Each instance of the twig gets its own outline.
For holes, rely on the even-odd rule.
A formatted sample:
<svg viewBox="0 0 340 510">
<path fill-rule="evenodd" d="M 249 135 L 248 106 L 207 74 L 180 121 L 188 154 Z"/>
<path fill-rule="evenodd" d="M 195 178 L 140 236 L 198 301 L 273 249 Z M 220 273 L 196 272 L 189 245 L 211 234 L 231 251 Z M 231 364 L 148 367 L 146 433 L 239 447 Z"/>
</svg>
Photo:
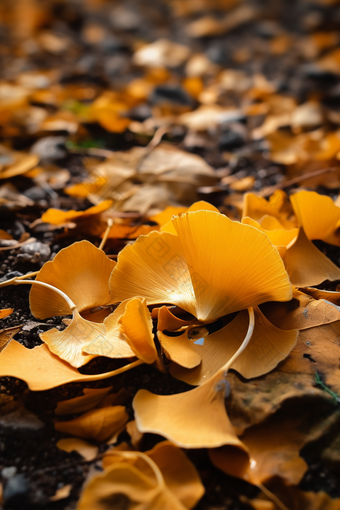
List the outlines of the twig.
<svg viewBox="0 0 340 510">
<path fill-rule="evenodd" d="M 9 246 L 5 247 L 0 247 L 0 251 L 4 251 L 9 250 L 16 249 L 22 246 L 33 242 L 36 241 L 36 238 L 30 238 L 26 240 L 20 243 L 20 242 L 14 245 Z"/>
<path fill-rule="evenodd" d="M 162 138 L 166 133 L 168 130 L 169 126 L 167 125 L 163 125 L 158 128 L 154 134 L 154 135 L 150 142 L 146 145 L 143 156 L 141 158 L 138 163 L 136 167 L 137 172 L 139 171 L 142 164 L 145 159 L 152 151 L 161 142 Z"/>
<path fill-rule="evenodd" d="M 110 217 L 107 221 L 107 227 L 105 231 L 104 235 L 100 244 L 99 247 L 100 250 L 103 250 L 104 246 L 106 242 L 110 231 L 112 226 L 113 226 L 113 219 L 111 218 Z"/>
<path fill-rule="evenodd" d="M 281 510 L 289 510 L 286 506 L 281 500 L 262 484 L 260 483 L 257 484 L 257 485 L 260 489 L 270 500 L 274 502 L 277 507 Z"/>
<path fill-rule="evenodd" d="M 282 182 L 272 186 L 266 188 L 261 192 L 258 193 L 258 195 L 263 197 L 267 197 L 277 190 L 286 188 L 302 181 L 310 178 L 319 176 L 328 173 L 338 171 L 340 172 L 340 167 L 328 167 L 330 168 L 321 169 L 298 176 L 290 180 Z"/>
</svg>

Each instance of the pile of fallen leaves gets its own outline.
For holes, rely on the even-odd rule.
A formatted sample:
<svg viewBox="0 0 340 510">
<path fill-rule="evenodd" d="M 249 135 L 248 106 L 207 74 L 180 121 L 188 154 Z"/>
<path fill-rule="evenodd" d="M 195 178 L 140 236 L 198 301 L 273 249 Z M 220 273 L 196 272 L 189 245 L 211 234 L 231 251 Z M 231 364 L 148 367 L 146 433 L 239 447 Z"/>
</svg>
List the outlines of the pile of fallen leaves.
<svg viewBox="0 0 340 510">
<path fill-rule="evenodd" d="M 340 470 L 339 414 L 340 390 L 340 118 L 338 109 L 340 68 L 337 1 L 299 2 L 280 19 L 286 7 L 275 1 L 264 7 L 254 0 L 202 1 L 127 2 L 22 0 L 0 5 L 0 57 L 4 73 L 0 85 L 0 319 L 0 484 L 0 504 L 6 509 L 27 507 L 89 510 L 120 509 L 173 509 L 340 510 L 340 488 L 334 483 Z M 43 426 L 39 418 L 46 422 L 52 451 L 62 454 L 60 463 L 51 459 L 35 472 L 18 445 L 20 430 Z M 80 470 L 80 481 L 51 482 L 44 495 L 39 487 L 28 497 L 27 480 L 75 467 Z M 230 499 L 217 493 L 235 483 Z"/>
</svg>

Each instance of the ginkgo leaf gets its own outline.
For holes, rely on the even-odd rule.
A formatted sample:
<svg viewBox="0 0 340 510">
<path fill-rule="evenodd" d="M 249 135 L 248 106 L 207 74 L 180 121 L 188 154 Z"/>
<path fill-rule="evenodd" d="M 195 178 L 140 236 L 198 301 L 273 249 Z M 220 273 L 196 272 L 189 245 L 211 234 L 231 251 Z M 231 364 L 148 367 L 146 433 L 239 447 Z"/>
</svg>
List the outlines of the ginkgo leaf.
<svg viewBox="0 0 340 510">
<path fill-rule="evenodd" d="M 204 488 L 200 480 L 197 472 L 194 466 L 181 449 L 172 444 L 168 441 L 163 441 L 154 446 L 152 450 L 147 451 L 146 455 L 154 461 L 161 471 L 166 485 L 183 504 L 187 508 L 192 509 L 204 494 Z"/>
<path fill-rule="evenodd" d="M 82 374 L 77 370 L 52 353 L 45 344 L 32 349 L 28 349 L 16 341 L 11 341 L 7 346 L 0 354 L 0 376 L 10 376 L 24 380 L 32 391 L 43 391 L 49 389 L 71 382 L 85 382 L 101 380 L 113 376 L 117 374 L 117 370 L 99 374 L 93 375 Z M 118 369 L 118 373 L 126 370 L 122 369 Z"/>
<path fill-rule="evenodd" d="M 85 460 L 90 461 L 96 458 L 98 451 L 98 446 L 97 446 L 86 441 L 75 437 L 70 438 L 62 439 L 57 442 L 56 446 L 60 449 L 64 451 L 69 452 L 75 451 L 81 455 Z"/>
<path fill-rule="evenodd" d="M 320 239 L 333 245 L 340 246 L 340 239 L 337 234 L 337 230 L 340 223 L 340 207 L 336 206 L 331 198 L 312 191 L 302 191 L 293 194 L 290 198 L 295 213 L 298 219 L 299 225 L 302 226 L 308 239 Z"/>
<path fill-rule="evenodd" d="M 97 215 L 109 209 L 112 205 L 112 200 L 106 200 L 84 211 L 77 211 L 73 210 L 65 211 L 58 209 L 52 208 L 47 210 L 41 217 L 41 222 L 49 223 L 55 225 L 61 225 L 65 224 L 69 222 L 74 222 L 80 219 L 84 219 L 93 216 Z"/>
<path fill-rule="evenodd" d="M 131 510 L 134 508 L 147 508 L 151 510 L 186 510 L 186 508 L 165 485 L 162 477 L 157 467 L 153 469 L 158 473 L 152 476 L 148 476 L 131 464 L 121 462 L 110 466 L 101 474 L 91 479 L 85 488 L 78 503 L 78 510 L 109 510 L 113 508 L 123 508 L 127 510 Z M 133 452 L 134 455 L 145 455 L 141 453 Z"/>
<path fill-rule="evenodd" d="M 21 330 L 23 326 L 21 324 L 20 326 L 16 326 L 9 328 L 1 330 L 0 331 L 0 354 L 10 342 L 15 335 Z"/>
<path fill-rule="evenodd" d="M 88 344 L 86 341 L 82 347 L 83 353 L 98 355 L 114 358 L 123 358 L 134 357 L 135 355 L 128 342 L 127 336 L 123 333 L 119 323 L 120 318 L 125 312 L 127 304 L 130 300 L 126 300 L 119 305 L 114 312 L 105 318 L 103 325 L 105 329 L 103 334 L 95 336 L 92 339 Z"/>
<path fill-rule="evenodd" d="M 144 390 L 139 390 L 134 399 L 133 404 L 137 426 L 141 432 L 150 432 L 162 435 L 180 447 L 191 448 L 215 447 L 227 444 L 237 447 L 246 455 L 246 450 L 237 437 L 226 413 L 224 404 L 225 392 L 225 382 L 222 375 L 218 373 L 202 386 L 186 392 L 174 395 L 156 395 Z"/>
<path fill-rule="evenodd" d="M 126 508 L 134 508 L 137 503 L 144 503 L 143 508 L 157 509 L 165 508 L 192 509 L 203 495 L 204 489 L 194 465 L 188 459 L 182 450 L 166 440 L 156 445 L 152 450 L 143 453 L 131 451 L 124 451 L 119 447 L 108 451 L 103 458 L 103 463 L 107 473 L 115 466 L 116 477 L 111 484 L 112 496 L 120 490 L 127 497 Z M 144 476 L 139 478 L 140 483 L 131 483 L 131 473 L 139 473 Z M 115 483 L 124 479 L 119 476 L 121 471 L 126 474 L 125 486 Z"/>
<path fill-rule="evenodd" d="M 183 255 L 182 246 L 178 236 L 166 233 L 151 232 L 148 236 L 140 236 L 133 245 L 126 246 L 118 255 L 118 262 L 110 278 L 111 301 L 120 302 L 136 296 L 142 296 L 146 298 L 147 304 L 174 303 L 195 315 L 195 300 L 188 267 Z"/>
<path fill-rule="evenodd" d="M 113 407 L 108 407 L 92 410 L 70 421 L 60 422 L 55 422 L 55 426 L 56 430 L 74 435 L 75 436 L 87 439 L 91 439 L 99 442 L 103 442 L 107 440 L 125 424 L 129 420 L 124 406 L 115 406 Z"/>
<path fill-rule="evenodd" d="M 97 248 L 91 243 L 87 241 L 79 241 L 60 251 L 53 260 L 44 264 L 36 279 L 49 284 L 63 291 L 76 305 L 78 312 L 97 307 L 106 305 L 112 302 L 109 292 L 108 279 L 116 263 L 107 257 L 103 251 Z M 32 314 L 41 319 L 58 315 L 67 315 L 71 313 L 67 304 L 61 296 L 55 292 L 39 285 L 33 285 L 30 294 L 30 305 Z"/>
<path fill-rule="evenodd" d="M 198 201 L 193 204 L 188 208 L 183 211 L 175 212 L 168 218 L 168 221 L 163 223 L 161 227 L 161 232 L 168 232 L 177 235 L 177 232 L 172 221 L 171 220 L 172 216 L 176 215 L 180 215 L 181 213 L 188 212 L 193 212 L 203 210 L 209 211 L 213 211 L 219 213 L 219 211 L 216 207 L 209 203 L 205 201 Z M 174 210 L 175 208 L 169 208 L 162 212 Z"/>
<path fill-rule="evenodd" d="M 253 226 L 266 234 L 274 246 L 286 246 L 292 242 L 296 238 L 298 234 L 298 228 L 293 228 L 289 230 L 283 229 L 281 224 L 277 225 L 280 228 L 272 229 L 268 229 L 268 226 L 273 226 L 268 224 L 268 222 L 262 222 L 261 225 L 254 219 L 247 217 L 242 218 L 242 223 Z"/>
<path fill-rule="evenodd" d="M 157 359 L 157 350 L 154 341 L 152 331 L 152 320 L 146 304 L 145 298 L 139 298 L 135 297 L 127 302 L 124 312 L 118 321 L 126 337 L 127 342 L 130 346 L 136 356 L 145 362 L 151 364 Z"/>
<path fill-rule="evenodd" d="M 110 289 L 113 301 L 121 301 L 135 295 L 144 296 L 148 304 L 167 303 L 176 304 L 201 320 L 212 321 L 224 315 L 270 300 L 285 301 L 291 299 L 291 287 L 289 279 L 277 250 L 273 247 L 266 235 L 250 226 L 231 221 L 226 216 L 210 211 L 198 211 L 185 214 L 172 220 L 178 235 L 154 232 L 145 237 L 139 238 L 134 245 L 125 247 L 119 255 L 117 264 L 110 278 Z"/>
<path fill-rule="evenodd" d="M 182 243 L 184 256 L 189 267 L 197 304 L 196 317 L 200 320 L 215 320 L 221 316 L 253 306 L 269 300 L 285 301 L 291 298 L 291 286 L 279 255 L 268 240 L 267 236 L 250 226 L 229 220 L 226 216 L 208 211 L 190 212 L 173 219 L 174 226 Z M 203 246 L 209 248 L 215 249 L 202 249 Z"/>
<path fill-rule="evenodd" d="M 70 325 L 65 330 L 60 331 L 55 328 L 40 334 L 40 338 L 48 347 L 51 351 L 62 359 L 66 361 L 71 365 L 77 368 L 81 367 L 96 356 L 83 353 L 83 347 L 90 343 L 96 342 L 98 338 L 105 339 L 106 330 L 104 325 L 88 321 L 82 318 L 75 309 Z"/>
<path fill-rule="evenodd" d="M 230 367 L 247 379 L 261 376 L 271 370 L 286 357 L 296 344 L 298 334 L 298 330 L 280 330 L 268 321 L 259 308 L 255 306 L 255 328 L 251 339 L 247 347 Z M 169 370 L 172 375 L 192 385 L 202 384 L 224 366 L 241 345 L 248 329 L 248 315 L 246 311 L 241 311 L 233 321 L 223 328 L 205 337 L 203 342 L 191 342 L 192 349 L 202 358 L 202 364 L 193 370 L 188 370 L 173 364 Z"/>
<path fill-rule="evenodd" d="M 150 216 L 150 220 L 151 220 L 157 223 L 162 227 L 166 224 L 171 220 L 172 216 L 187 212 L 188 208 L 186 207 L 182 207 L 168 206 L 162 211 L 154 215 Z"/>
<path fill-rule="evenodd" d="M 12 314 L 13 313 L 13 309 L 9 308 L 8 309 L 4 309 L 0 310 L 0 319 L 2 319 Z"/>
<path fill-rule="evenodd" d="M 284 257 L 284 262 L 292 284 L 297 287 L 301 287 L 317 285 L 326 280 L 334 281 L 335 280 L 340 280 L 340 270 L 336 265 L 314 246 L 312 242 L 307 237 L 302 227 L 297 238 L 289 247 Z"/>
<path fill-rule="evenodd" d="M 287 203 L 286 195 L 281 191 L 280 191 L 273 194 L 269 201 L 252 193 L 246 193 L 244 196 L 244 200 L 242 217 L 249 217 L 261 223 L 261 219 L 265 216 L 270 216 L 276 218 L 284 228 L 291 229 L 297 226 L 295 222 L 290 218 L 291 208 Z"/>
<path fill-rule="evenodd" d="M 161 331 L 158 331 L 158 339 L 167 358 L 179 365 L 187 369 L 191 369 L 199 365 L 202 359 L 200 354 L 194 350 L 192 343 L 188 340 L 187 333 L 183 333 L 182 335 L 178 336 L 169 336 L 165 334 Z"/>
<path fill-rule="evenodd" d="M 157 329 L 160 331 L 168 330 L 166 331 L 175 331 L 179 329 L 192 323 L 195 319 L 188 321 L 183 320 L 179 318 L 172 314 L 170 310 L 165 306 L 158 309 L 158 316 Z"/>
<path fill-rule="evenodd" d="M 108 386 L 110 387 L 97 389 L 93 388 L 84 388 L 84 395 L 67 400 L 59 401 L 55 410 L 55 415 L 65 415 L 79 413 L 83 413 L 95 407 L 108 395 L 112 388 L 112 386 Z"/>
</svg>

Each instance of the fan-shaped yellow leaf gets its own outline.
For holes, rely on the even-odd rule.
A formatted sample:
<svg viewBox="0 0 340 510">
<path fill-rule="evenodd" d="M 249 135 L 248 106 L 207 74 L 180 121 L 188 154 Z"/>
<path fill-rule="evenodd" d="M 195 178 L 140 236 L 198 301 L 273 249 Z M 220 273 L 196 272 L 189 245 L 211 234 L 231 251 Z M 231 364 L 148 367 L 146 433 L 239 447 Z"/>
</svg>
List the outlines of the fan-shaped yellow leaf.
<svg viewBox="0 0 340 510">
<path fill-rule="evenodd" d="M 81 241 L 61 250 L 55 257 L 53 261 L 47 262 L 40 271 L 36 279 L 49 284 L 63 291 L 76 305 L 78 313 L 90 308 L 106 305 L 112 302 L 109 292 L 108 283 L 109 276 L 116 264 L 106 256 L 104 252 L 87 241 Z M 67 304 L 61 296 L 55 292 L 39 285 L 34 285 L 30 293 L 30 306 L 33 315 L 41 319 L 58 315 L 67 315 L 71 313 Z"/>
</svg>

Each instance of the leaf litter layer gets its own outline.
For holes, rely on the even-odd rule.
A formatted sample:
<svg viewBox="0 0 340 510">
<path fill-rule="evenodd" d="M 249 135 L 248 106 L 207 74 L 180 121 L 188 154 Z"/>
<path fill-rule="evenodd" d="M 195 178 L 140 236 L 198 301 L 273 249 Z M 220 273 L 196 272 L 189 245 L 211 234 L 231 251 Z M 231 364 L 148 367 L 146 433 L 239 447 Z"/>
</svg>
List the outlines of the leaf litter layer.
<svg viewBox="0 0 340 510">
<path fill-rule="evenodd" d="M 172 0 L 156 8 L 152 3 L 57 2 L 43 4 L 33 0 L 0 6 L 1 23 L 8 28 L 7 39 L 0 40 L 3 77 L 0 87 L 1 140 L 0 233 L 0 376 L 0 434 L 3 439 L 0 494 L 5 508 L 19 508 L 21 496 L 34 507 L 45 507 L 55 500 L 60 508 L 217 508 L 339 508 L 336 482 L 340 458 L 337 434 L 339 393 L 339 199 L 339 142 L 336 80 L 338 72 L 337 2 L 298 2 L 289 9 L 277 2 L 262 6 L 250 1 L 179 2 Z M 182 478 L 176 462 L 187 472 Z"/>
</svg>

